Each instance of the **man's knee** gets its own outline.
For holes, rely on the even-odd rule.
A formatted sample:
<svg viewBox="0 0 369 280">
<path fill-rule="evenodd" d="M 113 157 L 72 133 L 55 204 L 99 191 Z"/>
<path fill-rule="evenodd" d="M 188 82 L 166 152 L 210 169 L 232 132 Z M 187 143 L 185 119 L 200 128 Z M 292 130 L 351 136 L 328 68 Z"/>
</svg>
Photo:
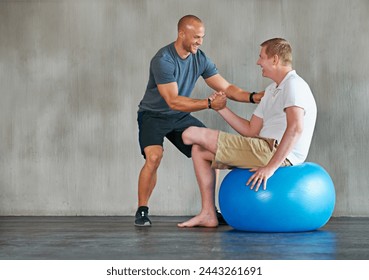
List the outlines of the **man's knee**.
<svg viewBox="0 0 369 280">
<path fill-rule="evenodd" d="M 193 135 L 196 135 L 196 131 L 197 131 L 202 128 L 192 126 L 188 128 L 182 133 L 182 139 L 184 144 L 189 145 L 193 144 Z"/>
<path fill-rule="evenodd" d="M 197 154 L 203 151 L 204 149 L 200 146 L 196 144 L 192 145 L 192 154 Z"/>
<path fill-rule="evenodd" d="M 163 152 L 162 149 L 150 149 L 152 150 L 148 150 L 145 152 L 146 156 L 146 164 L 154 168 L 157 168 L 160 164 L 161 160 L 163 156 Z"/>
</svg>

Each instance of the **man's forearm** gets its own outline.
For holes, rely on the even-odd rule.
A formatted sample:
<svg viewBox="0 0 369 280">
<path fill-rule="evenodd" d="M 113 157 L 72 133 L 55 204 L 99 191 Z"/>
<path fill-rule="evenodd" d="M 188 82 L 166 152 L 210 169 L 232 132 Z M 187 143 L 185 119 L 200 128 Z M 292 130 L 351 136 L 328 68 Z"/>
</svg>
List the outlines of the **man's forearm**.
<svg viewBox="0 0 369 280">
<path fill-rule="evenodd" d="M 276 169 L 280 166 L 287 157 L 292 150 L 295 145 L 300 137 L 302 133 L 297 131 L 287 131 L 287 129 L 281 140 L 280 144 L 279 144 L 276 152 L 271 159 L 267 165 Z"/>
<path fill-rule="evenodd" d="M 226 90 L 225 92 L 228 98 L 235 101 L 249 103 L 259 103 L 264 94 L 264 91 L 262 92 L 257 93 L 253 94 L 253 99 L 252 101 L 250 97 L 252 93 L 252 92 L 242 90 L 242 89 L 234 85 L 230 85 Z"/>
<path fill-rule="evenodd" d="M 169 107 L 173 110 L 177 111 L 186 112 L 194 112 L 206 109 L 208 108 L 208 100 L 206 99 L 195 99 L 182 96 L 177 96 L 177 97 L 170 100 L 170 102 L 167 102 Z"/>
<path fill-rule="evenodd" d="M 216 96 L 212 98 L 202 99 L 195 99 L 187 97 L 181 96 L 177 96 L 167 101 L 167 103 L 172 110 L 180 111 L 185 112 L 194 112 L 206 109 L 211 109 L 218 110 L 224 108 L 227 100 L 225 94 Z"/>
</svg>

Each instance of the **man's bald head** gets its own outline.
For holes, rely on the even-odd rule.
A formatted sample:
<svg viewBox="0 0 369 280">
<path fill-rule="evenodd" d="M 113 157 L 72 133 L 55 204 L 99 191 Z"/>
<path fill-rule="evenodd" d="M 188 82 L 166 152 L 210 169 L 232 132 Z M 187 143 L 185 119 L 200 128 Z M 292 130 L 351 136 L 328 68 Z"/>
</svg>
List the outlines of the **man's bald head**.
<svg viewBox="0 0 369 280">
<path fill-rule="evenodd" d="M 181 18 L 178 23 L 178 31 L 186 29 L 186 26 L 191 25 L 193 25 L 193 23 L 202 24 L 202 20 L 197 17 L 193 15 L 186 15 Z"/>
</svg>

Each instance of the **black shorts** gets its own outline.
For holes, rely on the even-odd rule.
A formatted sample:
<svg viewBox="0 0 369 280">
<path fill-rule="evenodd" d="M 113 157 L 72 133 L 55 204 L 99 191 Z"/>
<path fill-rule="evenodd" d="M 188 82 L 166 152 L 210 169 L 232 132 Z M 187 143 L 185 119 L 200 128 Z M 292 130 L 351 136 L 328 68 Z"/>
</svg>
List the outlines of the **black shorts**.
<svg viewBox="0 0 369 280">
<path fill-rule="evenodd" d="M 182 134 L 184 130 L 191 126 L 206 127 L 203 123 L 188 113 L 184 114 L 177 114 L 171 115 L 148 111 L 138 112 L 137 118 L 139 130 L 139 142 L 142 154 L 145 158 L 144 148 L 148 146 L 157 145 L 163 146 L 164 138 L 165 137 L 171 142 L 184 154 L 188 157 L 191 157 L 191 151 L 192 145 L 184 145 L 182 138 Z"/>
</svg>

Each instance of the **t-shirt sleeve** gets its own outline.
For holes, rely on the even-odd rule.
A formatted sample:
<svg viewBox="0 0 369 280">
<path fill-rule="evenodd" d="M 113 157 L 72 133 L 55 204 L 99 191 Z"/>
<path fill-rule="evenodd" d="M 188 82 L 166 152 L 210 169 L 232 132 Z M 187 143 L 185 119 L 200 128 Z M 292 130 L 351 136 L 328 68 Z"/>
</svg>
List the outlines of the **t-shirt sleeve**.
<svg viewBox="0 0 369 280">
<path fill-rule="evenodd" d="M 290 81 L 292 82 L 287 85 L 286 92 L 286 97 L 284 101 L 284 109 L 294 106 L 300 107 L 305 110 L 306 102 L 304 96 L 305 91 L 306 93 L 306 89 L 303 87 L 306 85 L 299 84 L 295 81 Z"/>
<path fill-rule="evenodd" d="M 264 96 L 261 100 L 260 102 L 255 109 L 253 113 L 256 116 L 263 119 L 264 117 L 263 110 L 265 102 L 267 98 L 267 96 Z"/>
<path fill-rule="evenodd" d="M 215 64 L 209 58 L 205 56 L 205 68 L 202 74 L 200 75 L 204 78 L 202 79 L 206 79 L 214 75 L 218 74 L 218 70 Z"/>
<path fill-rule="evenodd" d="M 165 84 L 169 83 L 177 81 L 176 80 L 174 75 L 175 67 L 174 62 L 170 60 L 170 58 L 166 56 L 156 56 L 152 59 L 151 63 L 151 67 L 152 71 L 155 81 L 156 84 Z"/>
</svg>

